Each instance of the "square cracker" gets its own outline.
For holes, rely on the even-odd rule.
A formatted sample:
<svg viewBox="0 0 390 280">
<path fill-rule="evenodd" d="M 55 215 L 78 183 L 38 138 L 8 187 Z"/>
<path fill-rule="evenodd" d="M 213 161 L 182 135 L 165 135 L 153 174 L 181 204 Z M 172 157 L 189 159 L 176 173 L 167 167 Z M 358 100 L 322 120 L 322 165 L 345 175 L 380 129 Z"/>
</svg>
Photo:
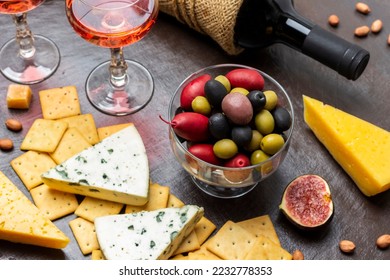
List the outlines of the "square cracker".
<svg viewBox="0 0 390 280">
<path fill-rule="evenodd" d="M 245 257 L 245 260 L 290 260 L 292 259 L 292 255 L 287 251 L 264 236 L 259 236 L 254 243 L 254 245 Z"/>
<path fill-rule="evenodd" d="M 180 207 L 184 206 L 184 202 L 182 201 L 174 195 L 170 193 L 167 205 L 167 207 Z"/>
<path fill-rule="evenodd" d="M 80 104 L 76 87 L 74 86 L 66 86 L 64 87 L 54 88 L 40 91 L 39 94 L 43 118 L 53 120 L 82 114 L 81 113 Z"/>
<path fill-rule="evenodd" d="M 94 119 L 92 115 L 93 114 L 81 114 L 83 115 L 79 115 L 63 118 L 59 120 L 66 122 L 67 124 L 68 122 L 68 128 L 77 128 L 83 137 L 92 145 L 96 144 L 100 141 Z"/>
<path fill-rule="evenodd" d="M 99 249 L 95 250 L 93 250 L 91 254 L 91 260 L 105 260 L 105 258 L 101 250 Z"/>
<path fill-rule="evenodd" d="M 81 251 L 84 255 L 90 254 L 94 250 L 101 249 L 98 242 L 94 224 L 93 223 L 82 218 L 79 217 L 70 221 L 69 225 L 78 244 Z"/>
<path fill-rule="evenodd" d="M 198 238 L 199 243 L 202 244 L 206 241 L 209 236 L 213 233 L 216 228 L 216 225 L 210 221 L 210 220 L 203 216 L 200 220 L 195 226 L 194 230 Z"/>
<path fill-rule="evenodd" d="M 43 183 L 41 178 L 41 174 L 56 166 L 56 164 L 52 158 L 46 153 L 42 153 L 34 151 L 28 151 L 14 159 L 10 163 L 12 167 L 24 184 L 28 190 L 30 190 L 35 187 Z"/>
<path fill-rule="evenodd" d="M 94 219 L 101 216 L 119 214 L 122 208 L 123 208 L 123 204 L 120 203 L 103 200 L 97 198 L 89 197 L 85 197 L 75 211 L 76 215 L 85 219 L 91 222 L 94 222 Z"/>
<path fill-rule="evenodd" d="M 65 132 L 58 145 L 54 152 L 50 153 L 49 154 L 58 165 L 74 155 L 92 146 L 81 134 L 76 128 L 68 128 Z"/>
<path fill-rule="evenodd" d="M 52 189 L 50 189 L 47 185 L 43 184 L 30 190 L 30 193 L 35 204 L 40 210 L 43 214 L 51 220 L 55 220 L 59 218 L 63 217 L 74 212 L 78 206 L 78 202 L 76 197 L 74 194 L 62 192 Z"/>
<path fill-rule="evenodd" d="M 119 124 L 113 125 L 97 128 L 97 131 L 100 141 L 109 136 L 121 130 L 126 127 L 130 126 L 131 125 L 135 125 L 132 123 L 122 123 L 124 124 Z"/>
<path fill-rule="evenodd" d="M 280 240 L 279 239 L 269 215 L 262 215 L 264 216 L 260 216 L 245 220 L 236 223 L 248 231 L 254 234 L 255 237 L 262 235 L 268 238 L 272 241 L 279 246 L 281 246 Z"/>
<path fill-rule="evenodd" d="M 237 224 L 229 220 L 223 225 L 207 244 L 207 249 L 222 259 L 227 260 L 243 260 L 244 258 L 252 248 L 256 238 L 250 233 L 241 227 Z"/>
<path fill-rule="evenodd" d="M 56 148 L 68 126 L 65 122 L 51 120 L 41 119 L 36 119 L 28 131 L 21 145 L 21 150 L 32 150 L 40 152 L 45 152 L 49 153 L 54 151 Z"/>
<path fill-rule="evenodd" d="M 172 255 L 176 255 L 186 253 L 193 251 L 194 251 L 200 248 L 200 244 L 199 242 L 196 234 L 195 231 L 191 231 L 189 235 L 181 242 L 179 246 L 174 252 Z"/>
<path fill-rule="evenodd" d="M 201 249 L 191 252 L 188 253 L 188 260 L 222 260 L 219 257 L 207 250 Z"/>
<path fill-rule="evenodd" d="M 170 193 L 170 188 L 167 186 L 163 186 L 156 183 L 152 183 L 149 188 L 149 198 L 148 202 L 144 205 L 142 206 L 138 206 L 126 205 L 125 212 L 126 213 L 133 213 L 138 212 L 143 210 L 148 211 L 150 211 L 165 208 L 167 207 L 167 205 Z"/>
</svg>

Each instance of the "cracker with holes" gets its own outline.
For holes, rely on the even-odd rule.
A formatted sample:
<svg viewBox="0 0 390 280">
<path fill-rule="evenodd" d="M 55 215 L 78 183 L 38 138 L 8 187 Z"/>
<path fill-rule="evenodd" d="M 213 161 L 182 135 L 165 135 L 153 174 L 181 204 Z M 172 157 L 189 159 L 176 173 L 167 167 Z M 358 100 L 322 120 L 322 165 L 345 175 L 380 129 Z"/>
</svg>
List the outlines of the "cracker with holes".
<svg viewBox="0 0 390 280">
<path fill-rule="evenodd" d="M 93 222 L 97 216 L 98 217 L 108 215 L 119 214 L 122 208 L 123 208 L 123 204 L 115 202 L 103 200 L 96 198 L 86 196 L 80 204 L 75 211 L 76 215 L 85 219 L 91 222 Z"/>
<path fill-rule="evenodd" d="M 105 258 L 101 250 L 99 249 L 95 249 L 97 250 L 93 250 L 91 254 L 91 260 L 105 260 Z"/>
<path fill-rule="evenodd" d="M 83 115 L 79 115 L 63 118 L 59 120 L 66 122 L 68 124 L 68 128 L 77 128 L 81 134 L 85 139 L 87 141 L 92 145 L 96 144 L 100 141 L 94 119 L 92 115 L 93 114 L 81 114 Z"/>
<path fill-rule="evenodd" d="M 199 242 L 196 234 L 195 231 L 192 231 L 181 243 L 178 248 L 174 251 L 173 255 L 181 254 L 186 253 L 193 251 L 194 251 L 200 248 L 200 244 Z"/>
<path fill-rule="evenodd" d="M 248 253 L 252 248 L 254 244 L 256 238 L 250 233 L 235 223 L 229 220 L 223 225 L 207 244 L 207 249 L 222 259 L 227 260 L 243 260 Z"/>
<path fill-rule="evenodd" d="M 264 216 L 260 216 L 245 220 L 236 223 L 245 229 L 250 232 L 256 237 L 261 236 L 265 236 L 279 246 L 281 246 L 281 244 L 275 229 L 269 215 L 262 215 Z"/>
<path fill-rule="evenodd" d="M 290 260 L 292 259 L 292 255 L 284 249 L 278 245 L 271 241 L 271 240 L 264 236 L 259 236 L 254 243 L 254 245 L 245 257 L 245 260 Z"/>
<path fill-rule="evenodd" d="M 10 164 L 28 190 L 30 190 L 39 185 L 43 183 L 41 178 L 41 174 L 56 166 L 55 161 L 46 153 L 42 153 L 34 151 L 27 151 L 11 161 Z"/>
<path fill-rule="evenodd" d="M 149 188 L 149 200 L 146 204 L 142 206 L 138 206 L 126 205 L 125 212 L 126 213 L 133 213 L 138 212 L 143 210 L 148 211 L 156 210 L 164 208 L 168 207 L 167 206 L 170 193 L 170 188 L 167 186 L 163 186 L 156 183 L 152 183 Z"/>
<path fill-rule="evenodd" d="M 21 150 L 32 150 L 40 152 L 45 152 L 49 153 L 54 152 L 67 128 L 67 123 L 59 121 L 50 120 L 42 119 L 36 119 L 31 126 L 22 142 L 21 146 Z"/>
<path fill-rule="evenodd" d="M 43 184 L 30 190 L 31 196 L 35 204 L 41 211 L 44 215 L 52 221 L 65 216 L 74 212 L 78 206 L 78 202 L 76 196 L 73 194 L 63 192 L 52 189 L 50 189 L 47 185 Z"/>
<path fill-rule="evenodd" d="M 57 164 L 59 164 L 65 161 L 71 157 L 92 146 L 81 134 L 78 129 L 74 128 L 68 128 L 65 132 L 58 145 L 54 152 L 50 153 L 49 154 Z"/>
<path fill-rule="evenodd" d="M 199 222 L 196 225 L 194 229 L 195 232 L 197 236 L 198 240 L 200 244 L 203 244 L 214 231 L 216 229 L 216 225 L 210 221 L 210 220 L 203 216 Z"/>
<path fill-rule="evenodd" d="M 101 249 L 98 242 L 94 223 L 79 217 L 70 221 L 69 225 L 78 244 L 81 251 L 84 255 L 90 254 L 94 250 Z"/>
<path fill-rule="evenodd" d="M 179 199 L 178 197 L 173 194 L 170 194 L 169 197 L 167 205 L 167 207 L 180 207 L 184 206 L 184 202 Z"/>
<path fill-rule="evenodd" d="M 81 114 L 80 104 L 77 90 L 75 86 L 67 86 L 63 87 L 42 90 L 39 92 L 39 96 L 41 105 L 42 113 L 44 119 L 53 120 L 64 118 Z"/>
</svg>

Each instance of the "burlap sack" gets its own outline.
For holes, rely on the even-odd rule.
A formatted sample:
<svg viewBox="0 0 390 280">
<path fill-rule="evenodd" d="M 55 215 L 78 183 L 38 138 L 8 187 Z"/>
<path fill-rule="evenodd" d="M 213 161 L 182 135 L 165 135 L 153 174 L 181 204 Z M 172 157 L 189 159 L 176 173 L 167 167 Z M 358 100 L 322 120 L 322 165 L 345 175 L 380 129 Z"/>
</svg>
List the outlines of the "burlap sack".
<svg viewBox="0 0 390 280">
<path fill-rule="evenodd" d="M 244 0 L 159 0 L 160 11 L 175 17 L 179 21 L 187 25 L 198 32 L 208 35 L 215 41 L 230 55 L 236 55 L 243 51 L 243 49 L 234 43 L 234 29 L 238 12 L 241 5 Z"/>
</svg>

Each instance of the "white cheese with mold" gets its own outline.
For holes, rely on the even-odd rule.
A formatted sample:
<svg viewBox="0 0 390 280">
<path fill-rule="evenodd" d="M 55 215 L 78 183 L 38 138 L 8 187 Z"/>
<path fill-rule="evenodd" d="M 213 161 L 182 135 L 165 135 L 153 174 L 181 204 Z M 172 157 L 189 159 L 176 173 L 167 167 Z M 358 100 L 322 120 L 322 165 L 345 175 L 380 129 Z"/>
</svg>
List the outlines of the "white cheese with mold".
<svg viewBox="0 0 390 280">
<path fill-rule="evenodd" d="M 143 205 L 148 201 L 149 189 L 149 169 L 148 160 L 143 140 L 133 124 L 106 138 L 95 145 L 77 154 L 41 175 L 43 182 L 51 188 L 63 191 L 131 205 Z"/>
<path fill-rule="evenodd" d="M 167 208 L 151 211 L 144 211 L 133 213 L 103 216 L 95 219 L 94 223 L 99 244 L 105 258 L 111 260 L 147 260 L 168 259 L 181 243 L 189 234 L 204 214 L 204 208 L 193 205 L 186 205 L 180 208 Z"/>
</svg>

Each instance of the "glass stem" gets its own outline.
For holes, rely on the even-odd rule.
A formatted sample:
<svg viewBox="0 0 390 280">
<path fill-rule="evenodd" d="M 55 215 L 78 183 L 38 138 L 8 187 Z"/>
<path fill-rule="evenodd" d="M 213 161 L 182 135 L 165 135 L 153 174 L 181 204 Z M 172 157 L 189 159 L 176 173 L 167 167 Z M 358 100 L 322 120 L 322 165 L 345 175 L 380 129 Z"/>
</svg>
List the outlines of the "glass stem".
<svg viewBox="0 0 390 280">
<path fill-rule="evenodd" d="M 117 88 L 121 88 L 125 86 L 126 85 L 128 81 L 127 72 L 127 64 L 124 58 L 123 53 L 123 49 L 121 48 L 112 48 L 111 50 L 111 54 L 110 75 L 110 80 L 112 85 Z"/>
<path fill-rule="evenodd" d="M 23 14 L 18 14 L 12 15 L 13 20 L 16 26 L 16 40 L 18 43 L 20 48 L 19 53 L 23 58 L 28 59 L 33 57 L 35 53 L 34 40 L 33 35 L 28 25 L 27 20 L 27 13 L 21 13 Z"/>
</svg>

